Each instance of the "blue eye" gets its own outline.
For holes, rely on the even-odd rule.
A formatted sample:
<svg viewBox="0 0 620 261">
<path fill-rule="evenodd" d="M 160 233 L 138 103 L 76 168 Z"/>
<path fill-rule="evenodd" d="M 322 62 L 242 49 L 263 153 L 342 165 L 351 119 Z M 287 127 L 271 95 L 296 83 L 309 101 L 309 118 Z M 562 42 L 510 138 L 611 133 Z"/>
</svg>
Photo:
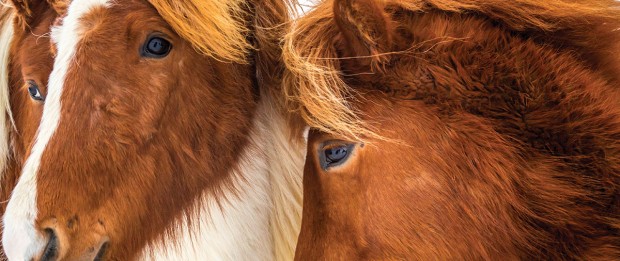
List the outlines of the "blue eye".
<svg viewBox="0 0 620 261">
<path fill-rule="evenodd" d="M 46 100 L 45 99 L 45 98 L 41 93 L 38 85 L 33 81 L 31 80 L 27 82 L 28 86 L 28 91 L 30 95 L 33 100 L 42 101 Z"/>
<path fill-rule="evenodd" d="M 321 165 L 324 170 L 327 170 L 328 168 L 340 165 L 346 162 L 351 154 L 354 148 L 354 144 L 343 143 L 341 142 L 334 143 L 325 145 L 320 148 L 318 152 Z"/>
<path fill-rule="evenodd" d="M 346 146 L 338 146 L 340 147 L 329 148 L 324 151 L 326 159 L 329 163 L 336 163 L 341 161 L 347 157 L 348 153 L 348 147 Z"/>
<path fill-rule="evenodd" d="M 153 36 L 148 38 L 143 47 L 142 52 L 142 56 L 146 57 L 155 58 L 162 58 L 168 55 L 173 45 L 167 40 L 161 37 Z"/>
</svg>

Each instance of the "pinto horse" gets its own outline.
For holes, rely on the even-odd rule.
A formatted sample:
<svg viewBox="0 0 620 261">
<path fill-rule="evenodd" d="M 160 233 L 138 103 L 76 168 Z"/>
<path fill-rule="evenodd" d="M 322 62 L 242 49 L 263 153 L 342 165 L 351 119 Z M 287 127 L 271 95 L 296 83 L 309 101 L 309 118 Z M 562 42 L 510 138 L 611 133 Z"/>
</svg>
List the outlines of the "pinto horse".
<svg viewBox="0 0 620 261">
<path fill-rule="evenodd" d="M 3 126 L 0 130 L 0 203 L 0 216 L 4 213 L 10 194 L 18 179 L 28 151 L 32 145 L 41 117 L 46 91 L 47 81 L 52 65 L 52 54 L 50 50 L 49 31 L 53 22 L 62 6 L 57 5 L 53 6 L 44 1 L 13 1 L 0 7 L 0 95 L 2 112 L 0 116 L 0 122 Z"/>
<path fill-rule="evenodd" d="M 310 127 L 303 184 L 304 190 L 302 224 L 296 255 L 296 260 L 516 260 L 620 260 L 620 54 L 620 8 L 616 1 L 460 0 L 330 0 L 318 5 L 315 10 L 297 21 L 285 41 L 284 56 L 288 67 L 283 86 L 291 108 L 302 116 Z"/>
<path fill-rule="evenodd" d="M 278 0 L 189 0 L 185 1 L 145 0 L 72 0 L 60 20 L 52 27 L 51 40 L 55 55 L 41 122 L 35 141 L 9 202 L 4 219 L 3 243 L 7 256 L 13 260 L 122 260 L 145 259 L 189 260 L 289 260 L 293 257 L 301 216 L 301 173 L 306 146 L 293 135 L 278 97 L 284 66 L 281 60 L 280 40 L 288 25 L 288 3 Z"/>
</svg>

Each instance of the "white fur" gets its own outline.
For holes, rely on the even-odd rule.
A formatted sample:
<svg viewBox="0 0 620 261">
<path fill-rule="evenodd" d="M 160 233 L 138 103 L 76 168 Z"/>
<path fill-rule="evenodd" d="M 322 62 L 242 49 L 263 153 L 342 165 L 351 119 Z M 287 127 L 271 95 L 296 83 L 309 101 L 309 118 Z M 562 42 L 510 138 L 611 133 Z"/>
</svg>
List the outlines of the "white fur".
<svg viewBox="0 0 620 261">
<path fill-rule="evenodd" d="M 103 7 L 108 6 L 108 0 L 74 0 L 68 8 L 68 12 L 61 26 L 52 29 L 52 40 L 57 44 L 57 56 L 54 62 L 54 68 L 50 76 L 48 87 L 48 93 L 44 107 L 42 119 L 31 154 L 27 160 L 18 183 L 13 192 L 4 217 L 4 224 L 3 243 L 6 253 L 10 260 L 29 260 L 40 253 L 43 249 L 46 243 L 41 233 L 36 230 L 35 223 L 37 216 L 36 200 L 37 196 L 37 182 L 36 175 L 38 171 L 42 154 L 58 126 L 60 118 L 61 106 L 61 99 L 66 73 L 72 65 L 75 50 L 81 38 L 82 30 L 79 19 L 96 7 Z"/>
<path fill-rule="evenodd" d="M 13 8 L 10 6 L 3 6 L 0 3 L 0 17 L 4 12 L 5 16 L 5 20 L 0 22 L 0 104 L 0 182 L 2 182 L 7 163 L 11 155 L 9 135 L 10 130 L 14 125 L 10 104 L 9 95 L 9 71 L 10 47 L 14 33 L 13 30 L 13 23 L 14 17 Z"/>
<path fill-rule="evenodd" d="M 177 228 L 176 239 L 165 239 L 154 245 L 144 249 L 140 260 L 292 260 L 300 226 L 301 212 L 301 175 L 304 157 L 304 143 L 292 148 L 288 136 L 284 117 L 273 109 L 269 102 L 263 99 L 255 120 L 249 144 L 244 151 L 233 175 L 235 179 L 236 194 L 231 192 L 227 193 L 219 206 L 208 194 L 195 202 L 201 211 L 190 217 L 193 227 L 188 227 L 187 222 L 183 222 Z M 176 245 L 169 243 L 175 241 L 180 244 Z"/>
<path fill-rule="evenodd" d="M 288 127 L 287 120 L 283 113 L 273 106 L 275 102 L 271 96 L 263 95 L 263 103 L 265 108 L 263 120 L 265 124 L 264 136 L 266 140 L 266 154 L 268 158 L 271 187 L 271 198 L 273 205 L 273 210 L 271 214 L 271 227 L 275 250 L 275 260 L 293 260 L 298 237 L 301 226 L 302 196 L 302 179 L 306 153 L 306 140 L 300 140 L 296 137 L 291 137 L 291 131 Z M 260 110 L 258 115 L 263 115 Z"/>
</svg>

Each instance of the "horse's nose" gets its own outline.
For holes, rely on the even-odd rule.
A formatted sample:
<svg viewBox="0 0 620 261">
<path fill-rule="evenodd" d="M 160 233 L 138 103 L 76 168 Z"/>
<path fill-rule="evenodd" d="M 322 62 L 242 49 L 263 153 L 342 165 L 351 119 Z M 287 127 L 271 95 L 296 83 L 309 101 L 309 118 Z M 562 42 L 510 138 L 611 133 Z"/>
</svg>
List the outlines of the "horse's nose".
<svg viewBox="0 0 620 261">
<path fill-rule="evenodd" d="M 58 259 L 59 250 L 60 244 L 58 237 L 54 230 L 47 228 L 49 229 L 45 229 L 46 234 L 47 232 L 48 237 L 48 241 L 42 255 L 41 256 L 41 261 L 54 261 Z"/>
<path fill-rule="evenodd" d="M 67 253 L 71 249 L 62 249 L 62 247 L 67 248 L 69 247 L 66 243 L 64 246 L 60 243 L 63 241 L 59 239 L 59 235 L 62 239 L 62 231 L 57 231 L 51 228 L 48 228 L 43 231 L 47 234 L 47 243 L 45 247 L 38 260 L 43 261 L 56 261 L 60 259 L 75 259 L 67 257 Z M 99 243 L 92 247 L 89 247 L 86 253 L 77 253 L 79 257 L 76 259 L 81 260 L 86 260 L 101 261 L 104 257 L 108 247 L 108 240 L 105 236 Z M 63 254 L 62 254 L 65 257 L 61 257 L 61 250 Z M 83 252 L 78 250 L 77 252 Z"/>
<path fill-rule="evenodd" d="M 96 261 L 102 261 L 108 247 L 109 243 L 106 241 L 102 244 L 101 244 L 96 256 L 95 256 L 93 260 Z"/>
</svg>

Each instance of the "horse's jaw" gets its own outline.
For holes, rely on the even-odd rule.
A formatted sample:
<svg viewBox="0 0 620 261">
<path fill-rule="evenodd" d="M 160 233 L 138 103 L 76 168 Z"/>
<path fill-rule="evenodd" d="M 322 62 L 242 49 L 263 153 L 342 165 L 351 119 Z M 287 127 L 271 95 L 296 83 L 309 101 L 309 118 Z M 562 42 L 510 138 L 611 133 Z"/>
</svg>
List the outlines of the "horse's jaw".
<svg viewBox="0 0 620 261">
<path fill-rule="evenodd" d="M 301 222 L 302 178 L 305 155 L 305 144 L 292 142 L 289 135 L 290 131 L 287 126 L 285 117 L 270 103 L 272 98 L 263 96 L 253 123 L 250 140 L 232 174 L 235 191 L 227 191 L 218 203 L 207 191 L 202 197 L 195 200 L 196 211 L 191 215 L 189 224 L 184 218 L 175 229 L 174 238 L 165 238 L 147 246 L 139 256 L 139 260 L 147 259 L 162 260 L 292 260 Z"/>
</svg>

